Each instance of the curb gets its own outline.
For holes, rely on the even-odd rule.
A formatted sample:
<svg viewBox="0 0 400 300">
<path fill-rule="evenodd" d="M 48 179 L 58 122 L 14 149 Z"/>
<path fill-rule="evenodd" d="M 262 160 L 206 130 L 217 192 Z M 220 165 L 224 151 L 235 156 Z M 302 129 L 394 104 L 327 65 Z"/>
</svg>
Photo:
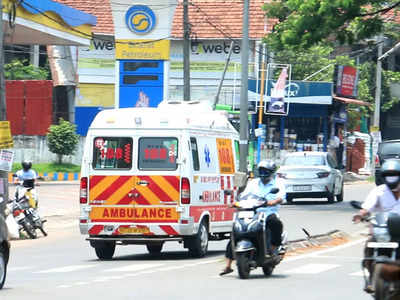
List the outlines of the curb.
<svg viewBox="0 0 400 300">
<path fill-rule="evenodd" d="M 76 181 L 80 179 L 80 173 L 57 172 L 47 173 L 46 173 L 40 172 L 42 173 L 38 173 L 38 176 L 44 179 L 44 181 L 40 180 L 39 182 L 53 181 L 57 182 L 61 182 Z M 8 182 L 12 184 L 13 180 L 12 173 L 8 173 Z"/>
<path fill-rule="evenodd" d="M 342 231 L 338 230 L 334 230 L 324 234 L 309 236 L 308 238 L 290 241 L 289 240 L 287 248 L 288 252 L 294 252 L 297 250 L 320 247 L 331 242 L 338 240 L 345 242 L 349 241 L 351 239 L 350 235 Z"/>
</svg>

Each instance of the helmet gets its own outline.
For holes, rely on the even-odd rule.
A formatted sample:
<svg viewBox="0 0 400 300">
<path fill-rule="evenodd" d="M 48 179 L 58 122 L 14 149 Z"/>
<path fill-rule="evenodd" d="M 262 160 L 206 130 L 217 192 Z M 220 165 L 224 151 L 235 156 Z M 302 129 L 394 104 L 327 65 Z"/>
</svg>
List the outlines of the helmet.
<svg viewBox="0 0 400 300">
<path fill-rule="evenodd" d="M 259 177 L 269 177 L 273 175 L 276 172 L 277 168 L 276 164 L 273 161 L 269 160 L 261 160 L 257 167 L 259 175 Z"/>
<path fill-rule="evenodd" d="M 21 164 L 24 171 L 28 171 L 32 166 L 32 163 L 29 161 L 23 161 Z"/>
<path fill-rule="evenodd" d="M 390 189 L 396 189 L 400 182 L 400 160 L 394 159 L 387 159 L 383 164 L 381 168 L 381 173 L 385 183 Z"/>
</svg>

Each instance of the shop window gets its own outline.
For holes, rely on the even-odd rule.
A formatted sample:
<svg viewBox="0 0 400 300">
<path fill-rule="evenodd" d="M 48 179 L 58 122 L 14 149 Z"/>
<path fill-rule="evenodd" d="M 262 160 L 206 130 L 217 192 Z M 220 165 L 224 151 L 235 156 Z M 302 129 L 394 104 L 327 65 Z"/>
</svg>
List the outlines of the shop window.
<svg viewBox="0 0 400 300">
<path fill-rule="evenodd" d="M 193 167 L 195 171 L 198 171 L 200 168 L 199 159 L 197 143 L 196 138 L 191 137 L 190 139 L 191 145 L 192 155 L 193 163 Z"/>
</svg>

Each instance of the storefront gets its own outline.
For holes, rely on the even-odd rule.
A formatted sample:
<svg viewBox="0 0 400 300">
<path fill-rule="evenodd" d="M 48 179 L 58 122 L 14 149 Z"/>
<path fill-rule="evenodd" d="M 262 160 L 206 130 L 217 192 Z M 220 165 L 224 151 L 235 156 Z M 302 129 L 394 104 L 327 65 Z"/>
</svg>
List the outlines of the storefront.
<svg viewBox="0 0 400 300">
<path fill-rule="evenodd" d="M 258 148 L 260 152 L 257 157 L 257 160 L 264 159 L 273 159 L 278 161 L 285 156 L 287 152 L 304 151 L 327 151 L 329 136 L 329 109 L 332 102 L 332 83 L 326 82 L 314 82 L 292 81 L 286 87 L 286 93 L 285 100 L 287 107 L 287 114 L 283 115 L 273 115 L 264 113 L 262 122 L 266 128 L 261 139 L 261 143 Z M 252 96 L 259 95 L 256 91 L 259 85 L 256 80 L 249 80 L 249 92 Z M 267 88 L 265 94 L 269 96 L 272 84 L 267 84 Z M 266 104 L 270 100 L 265 96 Z"/>
</svg>

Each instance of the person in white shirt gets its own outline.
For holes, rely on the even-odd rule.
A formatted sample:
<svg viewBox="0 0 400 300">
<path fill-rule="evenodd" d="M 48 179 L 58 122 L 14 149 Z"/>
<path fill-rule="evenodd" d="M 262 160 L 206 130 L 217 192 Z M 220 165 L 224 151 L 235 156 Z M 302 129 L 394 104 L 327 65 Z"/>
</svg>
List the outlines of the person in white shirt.
<svg viewBox="0 0 400 300">
<path fill-rule="evenodd" d="M 15 176 L 18 181 L 23 181 L 21 182 L 28 180 L 32 180 L 33 183 L 37 178 L 38 177 L 36 171 L 35 172 L 32 168 L 32 163 L 29 161 L 24 161 L 20 164 L 22 165 L 22 169 L 16 172 L 16 176 Z"/>
<path fill-rule="evenodd" d="M 265 213 L 267 217 L 265 226 L 271 230 L 271 247 L 270 252 L 273 253 L 280 245 L 283 228 L 283 224 L 279 218 L 278 212 L 281 204 L 286 198 L 285 186 L 275 175 L 277 168 L 274 162 L 267 160 L 263 160 L 258 165 L 259 178 L 250 181 L 241 195 L 242 196 L 250 194 L 254 194 L 259 197 L 267 199 L 268 203 L 266 207 L 258 208 L 257 211 L 261 211 Z M 220 272 L 220 275 L 224 275 L 233 272 L 231 266 L 233 259 L 233 255 L 230 241 L 227 246 L 225 255 L 227 259 L 226 267 Z M 279 192 L 276 194 L 271 194 L 270 191 L 274 188 L 278 188 Z"/>
<path fill-rule="evenodd" d="M 376 187 L 371 191 L 362 205 L 362 209 L 357 214 L 353 216 L 353 222 L 357 223 L 367 216 L 371 213 L 386 212 L 400 215 L 400 160 L 394 159 L 388 159 L 383 164 L 381 168 L 381 173 L 385 183 Z M 365 288 L 366 291 L 371 293 L 373 292 L 373 288 L 371 284 L 373 269 L 370 261 L 365 261 L 365 266 L 369 271 L 370 275 L 370 279 Z M 372 256 L 372 248 L 365 247 L 364 256 L 368 257 Z M 370 239 L 366 242 L 372 241 Z"/>
</svg>

